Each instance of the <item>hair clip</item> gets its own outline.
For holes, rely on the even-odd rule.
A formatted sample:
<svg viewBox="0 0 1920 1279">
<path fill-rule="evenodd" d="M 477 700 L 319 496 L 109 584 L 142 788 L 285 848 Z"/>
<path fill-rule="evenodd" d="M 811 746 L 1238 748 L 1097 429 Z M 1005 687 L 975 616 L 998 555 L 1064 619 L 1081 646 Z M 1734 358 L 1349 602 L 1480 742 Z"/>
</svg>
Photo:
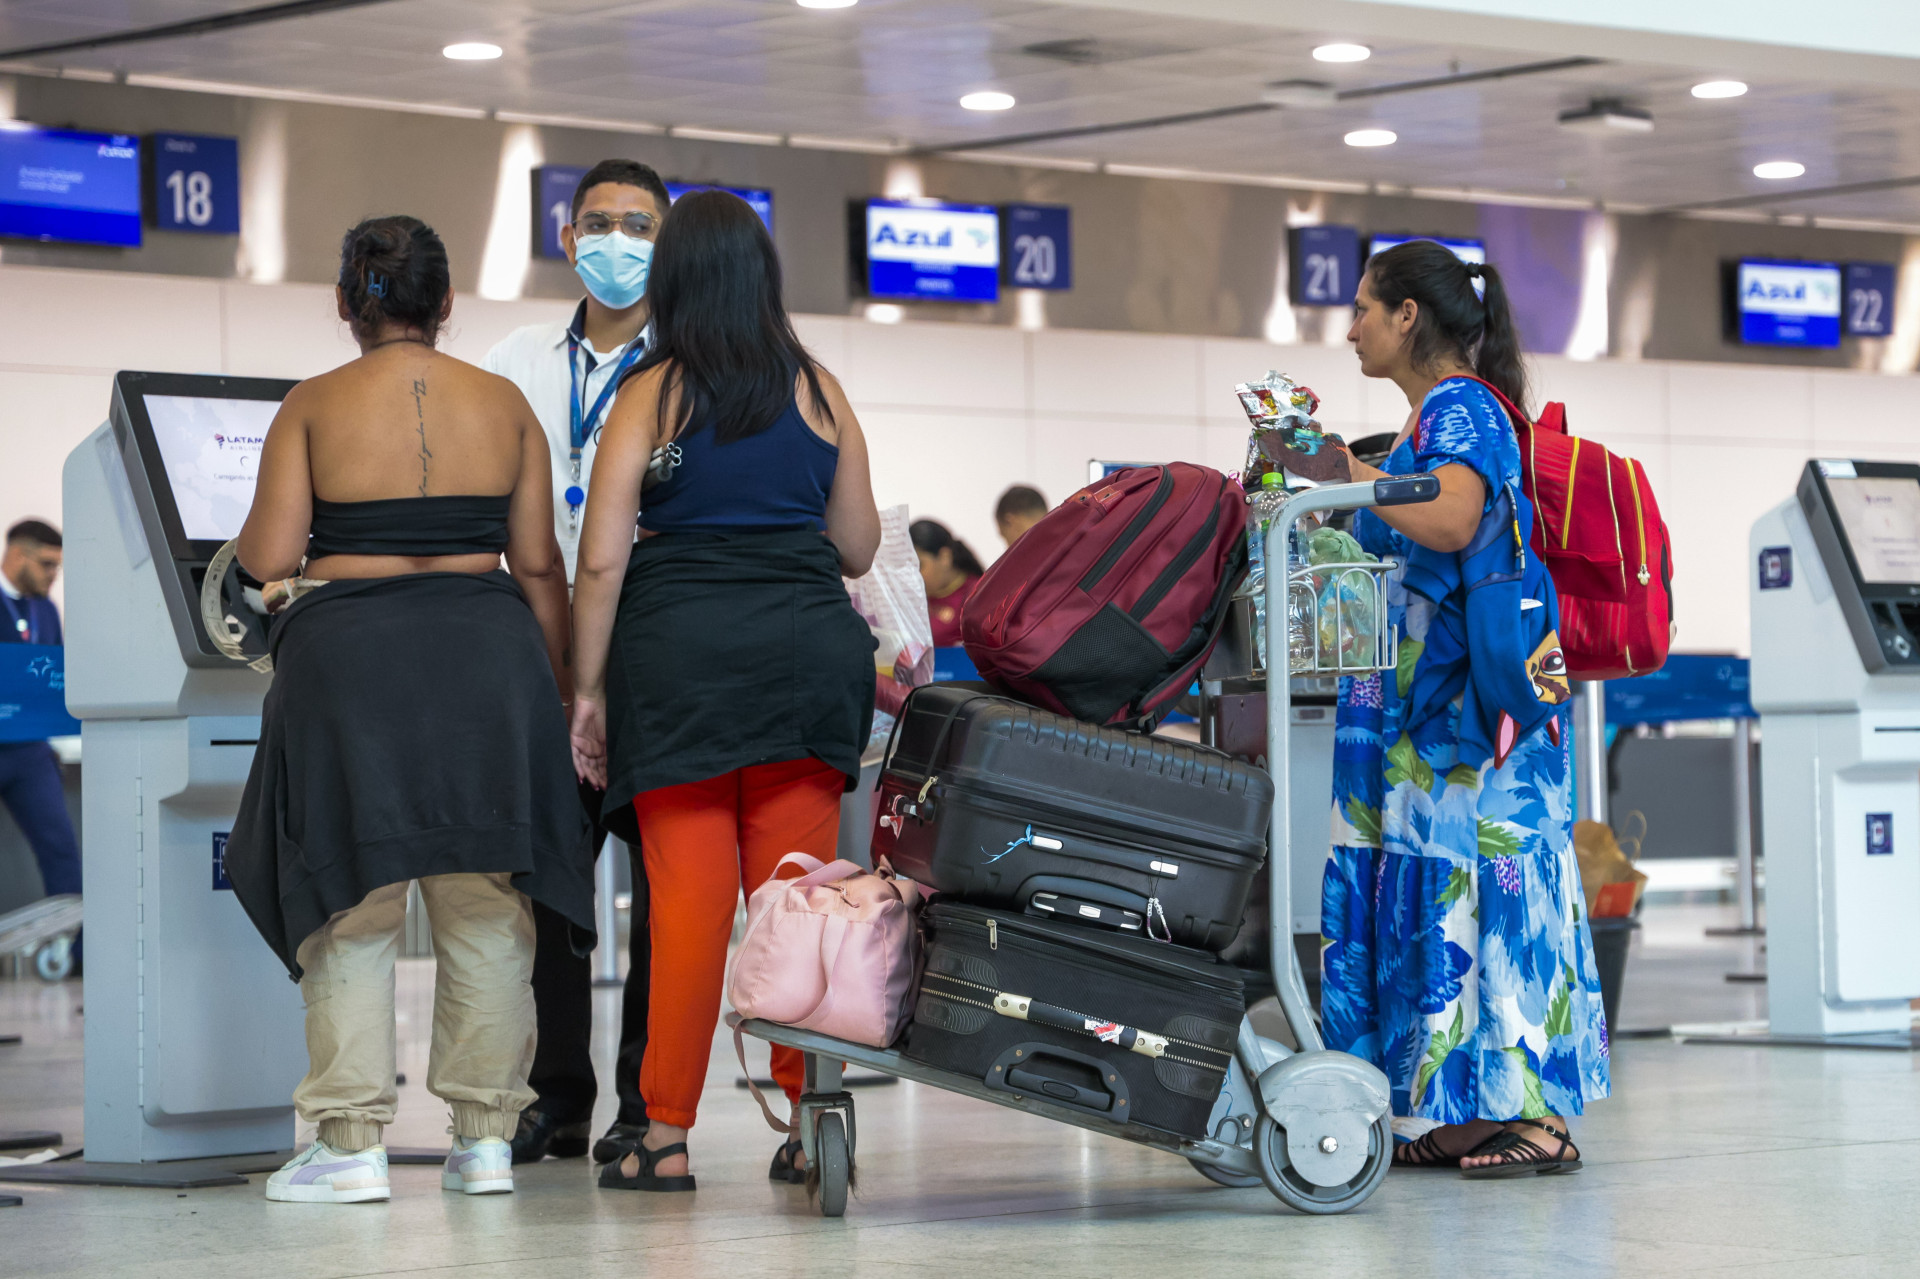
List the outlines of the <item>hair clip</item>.
<svg viewBox="0 0 1920 1279">
<path fill-rule="evenodd" d="M 366 277 L 366 289 L 373 296 L 385 299 L 388 289 L 388 282 L 385 276 L 375 273 L 369 272 Z"/>
</svg>

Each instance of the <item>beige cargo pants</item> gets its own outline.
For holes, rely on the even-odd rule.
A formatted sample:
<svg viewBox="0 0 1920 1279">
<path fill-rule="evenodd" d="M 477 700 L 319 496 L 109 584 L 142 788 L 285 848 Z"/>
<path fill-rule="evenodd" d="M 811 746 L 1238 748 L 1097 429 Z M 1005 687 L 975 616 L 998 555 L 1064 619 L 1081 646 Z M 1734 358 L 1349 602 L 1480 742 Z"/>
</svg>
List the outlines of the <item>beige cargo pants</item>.
<svg viewBox="0 0 1920 1279">
<path fill-rule="evenodd" d="M 505 874 L 451 874 L 418 880 L 430 922 L 437 968 L 427 1088 L 450 1104 L 454 1131 L 461 1138 L 513 1138 L 520 1111 L 536 1099 L 526 1084 L 535 1049 L 535 1008 L 530 983 L 536 941 L 530 903 Z M 317 1125 L 319 1139 L 336 1150 L 357 1151 L 382 1142 L 382 1128 L 394 1119 L 396 1101 L 395 965 L 404 927 L 408 884 L 383 886 L 309 936 L 299 948 L 310 1070 L 292 1094 L 300 1120 Z"/>
</svg>

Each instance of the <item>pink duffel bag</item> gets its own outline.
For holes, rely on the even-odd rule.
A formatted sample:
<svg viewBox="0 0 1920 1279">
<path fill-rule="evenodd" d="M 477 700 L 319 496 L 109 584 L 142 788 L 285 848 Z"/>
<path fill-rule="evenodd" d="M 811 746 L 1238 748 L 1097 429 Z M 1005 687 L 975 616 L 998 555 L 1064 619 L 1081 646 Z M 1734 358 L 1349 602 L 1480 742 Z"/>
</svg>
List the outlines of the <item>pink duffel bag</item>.
<svg viewBox="0 0 1920 1279">
<path fill-rule="evenodd" d="M 894 1042 L 910 1015 L 919 959 L 918 888 L 883 868 L 877 875 L 843 859 L 827 864 L 798 851 L 782 857 L 773 877 L 753 892 L 748 902 L 746 930 L 734 961 L 727 998 L 740 1015 L 803 1028 L 848 1041 L 883 1048 Z M 792 862 L 809 871 L 798 879 L 778 879 L 779 870 Z"/>
</svg>

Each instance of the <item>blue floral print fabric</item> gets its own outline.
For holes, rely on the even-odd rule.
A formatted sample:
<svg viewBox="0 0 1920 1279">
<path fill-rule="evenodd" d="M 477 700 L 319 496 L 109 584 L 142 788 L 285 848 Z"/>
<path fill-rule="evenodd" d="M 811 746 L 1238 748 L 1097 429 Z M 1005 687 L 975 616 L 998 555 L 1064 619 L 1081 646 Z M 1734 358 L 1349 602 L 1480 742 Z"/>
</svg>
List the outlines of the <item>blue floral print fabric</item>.
<svg viewBox="0 0 1920 1279">
<path fill-rule="evenodd" d="M 1353 531 L 1368 551 L 1401 561 L 1388 577 L 1389 617 L 1401 633 L 1399 669 L 1340 681 L 1333 787 L 1333 841 L 1322 896 L 1323 1033 L 1328 1046 L 1368 1059 L 1389 1075 L 1395 1117 L 1445 1123 L 1576 1114 L 1610 1090 L 1609 1051 L 1598 977 L 1571 838 L 1570 717 L 1562 706 L 1558 743 L 1543 724 L 1519 741 L 1500 768 L 1489 758 L 1462 758 L 1461 697 L 1442 703 L 1417 720 L 1409 714 L 1413 685 L 1465 687 L 1468 663 L 1463 590 L 1434 601 L 1406 588 L 1404 565 L 1413 544 L 1368 512 L 1359 514 Z M 1516 438 L 1497 400 L 1476 382 L 1444 381 L 1424 401 L 1416 438 L 1397 447 L 1383 469 L 1402 475 L 1460 462 L 1481 475 L 1489 494 L 1487 518 L 1498 518 L 1494 494 L 1517 491 L 1520 465 Z"/>
</svg>

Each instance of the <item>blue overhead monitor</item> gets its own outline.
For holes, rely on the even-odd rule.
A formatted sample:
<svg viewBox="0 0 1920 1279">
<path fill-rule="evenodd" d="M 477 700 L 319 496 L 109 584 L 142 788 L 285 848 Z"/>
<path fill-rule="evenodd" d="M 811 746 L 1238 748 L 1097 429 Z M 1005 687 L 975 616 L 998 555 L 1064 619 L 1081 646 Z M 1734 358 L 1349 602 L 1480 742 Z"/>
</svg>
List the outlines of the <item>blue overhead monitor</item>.
<svg viewBox="0 0 1920 1279">
<path fill-rule="evenodd" d="M 135 137 L 27 127 L 0 127 L 0 235 L 45 241 L 138 247 L 142 241 L 140 144 Z"/>
<path fill-rule="evenodd" d="M 670 201 L 676 202 L 687 193 L 704 190 L 724 190 L 738 197 L 748 204 L 760 218 L 771 235 L 774 229 L 773 193 L 769 189 L 747 188 L 737 188 L 712 184 L 691 184 L 669 180 L 666 184 Z"/>
<path fill-rule="evenodd" d="M 865 203 L 866 288 L 871 297 L 993 303 L 998 300 L 1000 267 L 999 220 L 995 207 L 987 205 L 949 204 L 931 200 L 870 200 Z"/>
<path fill-rule="evenodd" d="M 1471 238 L 1455 238 L 1406 234 L 1371 235 L 1369 242 L 1368 257 L 1372 256 L 1390 248 L 1416 240 L 1430 240 L 1448 249 L 1464 262 L 1483 264 L 1487 261 L 1484 241 Z"/>
<path fill-rule="evenodd" d="M 1842 309 L 1842 274 L 1839 265 L 1831 263 L 1744 259 L 1736 265 L 1734 298 L 1738 337 L 1744 344 L 1831 348 L 1839 345 Z"/>
</svg>

